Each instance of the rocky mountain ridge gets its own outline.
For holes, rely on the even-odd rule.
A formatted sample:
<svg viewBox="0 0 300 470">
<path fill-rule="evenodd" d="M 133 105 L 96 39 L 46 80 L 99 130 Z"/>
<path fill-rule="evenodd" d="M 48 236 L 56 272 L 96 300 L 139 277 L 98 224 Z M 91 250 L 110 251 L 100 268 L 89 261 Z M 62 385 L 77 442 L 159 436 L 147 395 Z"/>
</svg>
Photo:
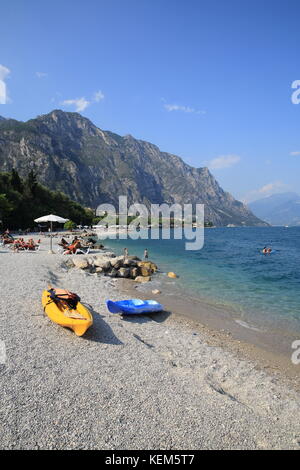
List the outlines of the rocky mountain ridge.
<svg viewBox="0 0 300 470">
<path fill-rule="evenodd" d="M 23 177 L 33 168 L 37 173 L 39 180 L 51 189 L 59 189 L 76 201 L 93 208 L 104 202 L 114 204 L 117 208 L 119 195 L 127 195 L 129 204 L 137 202 L 149 205 L 153 203 L 205 204 L 205 218 L 218 226 L 235 225 L 264 225 L 262 221 L 253 215 L 247 207 L 222 189 L 207 168 L 195 168 L 187 164 L 178 156 L 160 151 L 156 145 L 134 138 L 130 135 L 122 137 L 112 132 L 99 129 L 88 119 L 79 114 L 54 110 L 48 114 L 23 122 L 10 119 L 0 120 L 0 171 L 9 171 L 15 167 Z"/>
</svg>

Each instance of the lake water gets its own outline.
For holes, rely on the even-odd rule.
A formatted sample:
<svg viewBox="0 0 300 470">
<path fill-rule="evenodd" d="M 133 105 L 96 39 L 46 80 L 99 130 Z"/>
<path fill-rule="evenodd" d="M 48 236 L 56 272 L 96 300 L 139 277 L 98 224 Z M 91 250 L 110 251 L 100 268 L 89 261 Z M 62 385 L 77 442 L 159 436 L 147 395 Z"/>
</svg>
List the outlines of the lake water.
<svg viewBox="0 0 300 470">
<path fill-rule="evenodd" d="M 136 254 L 142 258 L 145 247 L 149 252 L 149 258 L 158 264 L 162 272 L 174 271 L 181 277 L 177 280 L 171 280 L 161 273 L 155 282 L 165 283 L 169 291 L 181 296 L 197 298 L 221 305 L 233 313 L 236 318 L 249 325 L 261 327 L 265 329 L 282 329 L 293 332 L 300 332 L 300 228 L 268 227 L 226 228 L 206 229 L 204 247 L 197 251 L 185 251 L 185 240 L 172 239 L 168 240 L 130 240 L 106 240 L 105 245 L 120 255 L 126 245 L 130 254 Z M 261 249 L 266 245 L 270 246 L 277 252 L 267 256 L 261 255 Z"/>
</svg>

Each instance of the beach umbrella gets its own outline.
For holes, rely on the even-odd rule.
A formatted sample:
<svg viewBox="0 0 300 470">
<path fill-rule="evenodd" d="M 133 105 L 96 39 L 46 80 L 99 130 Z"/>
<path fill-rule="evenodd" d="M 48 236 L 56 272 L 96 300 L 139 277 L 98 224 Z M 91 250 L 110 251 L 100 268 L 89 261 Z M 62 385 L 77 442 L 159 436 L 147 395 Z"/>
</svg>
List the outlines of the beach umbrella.
<svg viewBox="0 0 300 470">
<path fill-rule="evenodd" d="M 50 222 L 51 231 L 50 236 L 50 253 L 53 253 L 52 246 L 52 234 L 53 222 L 61 223 L 63 224 L 69 220 L 70 219 L 65 219 L 61 217 L 51 214 L 35 219 L 34 221 L 38 223 L 46 222 Z"/>
</svg>

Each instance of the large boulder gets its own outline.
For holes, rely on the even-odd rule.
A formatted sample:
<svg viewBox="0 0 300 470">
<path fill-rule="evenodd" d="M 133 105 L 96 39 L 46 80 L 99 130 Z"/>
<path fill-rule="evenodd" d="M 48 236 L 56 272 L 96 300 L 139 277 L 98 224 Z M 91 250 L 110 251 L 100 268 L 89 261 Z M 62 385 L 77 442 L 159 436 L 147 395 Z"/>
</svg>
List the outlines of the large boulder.
<svg viewBox="0 0 300 470">
<path fill-rule="evenodd" d="M 161 293 L 162 292 L 158 289 L 154 289 L 153 291 L 152 289 L 152 294 L 157 295 Z"/>
<path fill-rule="evenodd" d="M 150 261 L 141 261 L 137 263 L 137 265 L 140 269 L 143 276 L 147 276 L 152 274 L 158 270 L 156 269 L 158 269 L 156 264 Z"/>
<path fill-rule="evenodd" d="M 141 275 L 145 277 L 150 276 L 153 272 L 150 267 L 142 266 L 138 269 L 140 269 Z"/>
<path fill-rule="evenodd" d="M 76 268 L 81 269 L 85 269 L 89 267 L 89 264 L 87 259 L 85 258 L 73 258 L 73 262 Z"/>
<path fill-rule="evenodd" d="M 137 260 L 133 259 L 131 259 L 125 258 L 123 264 L 123 266 L 130 267 L 136 267 L 138 262 Z"/>
<path fill-rule="evenodd" d="M 133 280 L 134 279 L 140 274 L 140 272 L 139 268 L 135 267 L 134 267 L 130 269 L 130 276 Z"/>
<path fill-rule="evenodd" d="M 103 270 L 104 271 L 108 271 L 111 267 L 110 261 L 108 259 L 108 261 L 101 263 L 103 264 L 98 265 L 99 268 L 100 266 Z"/>
<path fill-rule="evenodd" d="M 110 258 L 114 258 L 116 257 L 115 253 L 107 251 L 108 252 L 102 252 L 101 255 L 102 256 Z"/>
<path fill-rule="evenodd" d="M 93 266 L 94 266 L 94 258 L 90 256 L 89 256 L 86 258 L 89 264 Z"/>
<path fill-rule="evenodd" d="M 149 276 L 138 276 L 135 278 L 135 282 L 144 283 L 151 281 L 151 277 Z"/>
<path fill-rule="evenodd" d="M 97 267 L 102 264 L 102 263 L 107 261 L 107 259 L 103 257 L 101 256 L 103 255 L 101 255 L 94 257 L 94 258 L 93 262 L 96 267 Z"/>
<path fill-rule="evenodd" d="M 67 260 L 65 262 L 66 267 L 69 268 L 73 268 L 74 266 L 73 258 L 67 258 Z"/>
<path fill-rule="evenodd" d="M 112 277 L 117 277 L 118 275 L 118 270 L 114 268 L 113 268 L 108 272 L 106 274 L 107 276 Z"/>
<path fill-rule="evenodd" d="M 167 275 L 169 278 L 177 278 L 178 276 L 176 273 L 172 272 L 168 272 Z"/>
<path fill-rule="evenodd" d="M 125 258 L 127 258 L 127 260 L 132 261 L 141 261 L 140 258 L 134 255 L 129 255 Z"/>
<path fill-rule="evenodd" d="M 96 267 L 100 267 L 104 270 L 107 270 L 111 268 L 111 264 L 109 259 L 106 257 L 99 256 L 94 259 L 94 264 Z"/>
<path fill-rule="evenodd" d="M 118 277 L 127 278 L 129 278 L 131 273 L 130 272 L 130 268 L 122 267 L 118 270 Z"/>
<path fill-rule="evenodd" d="M 122 259 L 116 258 L 110 260 L 111 265 L 116 269 L 118 269 L 123 266 L 123 257 Z"/>
</svg>

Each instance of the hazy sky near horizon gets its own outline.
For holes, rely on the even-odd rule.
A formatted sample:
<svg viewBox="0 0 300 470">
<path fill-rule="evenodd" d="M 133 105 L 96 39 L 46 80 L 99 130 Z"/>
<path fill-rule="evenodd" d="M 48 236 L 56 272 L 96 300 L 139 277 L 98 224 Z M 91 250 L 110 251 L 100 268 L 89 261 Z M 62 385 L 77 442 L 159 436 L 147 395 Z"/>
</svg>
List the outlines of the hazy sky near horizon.
<svg viewBox="0 0 300 470">
<path fill-rule="evenodd" d="M 292 104 L 292 82 L 300 80 L 299 29 L 300 2 L 296 0 L 108 0 L 53 0 L 49 2 L 34 0 L 0 1 L 1 25 L 0 62 L 0 115 L 21 120 L 26 120 L 58 108 L 68 111 L 78 111 L 103 129 L 149 141 L 159 146 L 161 150 L 177 154 L 194 167 L 208 166 L 223 188 L 239 199 L 250 201 L 275 193 L 290 191 L 300 192 L 299 178 L 300 168 L 300 105 Z"/>
</svg>

